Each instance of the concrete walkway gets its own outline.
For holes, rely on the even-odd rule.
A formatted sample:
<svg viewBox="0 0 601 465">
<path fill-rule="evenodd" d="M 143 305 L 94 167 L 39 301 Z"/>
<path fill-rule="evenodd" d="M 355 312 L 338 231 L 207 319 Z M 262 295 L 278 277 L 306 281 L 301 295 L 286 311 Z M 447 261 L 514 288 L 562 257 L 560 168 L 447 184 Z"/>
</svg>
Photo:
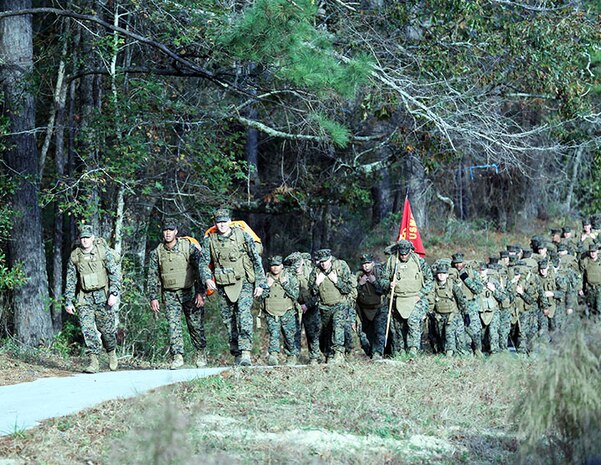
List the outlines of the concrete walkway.
<svg viewBox="0 0 601 465">
<path fill-rule="evenodd" d="M 168 370 L 167 369 L 106 372 L 91 375 L 81 374 L 69 377 L 49 378 L 42 378 L 32 382 L 0 387 L 0 436 L 8 435 L 35 426 L 40 422 L 50 418 L 63 416 L 75 413 L 108 400 L 134 397 L 155 388 L 162 386 L 218 374 L 229 368 L 226 367 L 215 368 Z"/>
</svg>

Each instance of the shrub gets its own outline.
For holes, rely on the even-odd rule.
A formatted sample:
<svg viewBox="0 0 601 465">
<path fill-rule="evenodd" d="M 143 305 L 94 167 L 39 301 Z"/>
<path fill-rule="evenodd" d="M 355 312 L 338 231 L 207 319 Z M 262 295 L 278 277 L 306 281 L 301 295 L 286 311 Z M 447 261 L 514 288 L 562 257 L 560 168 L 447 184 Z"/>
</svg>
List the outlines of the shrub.
<svg viewBox="0 0 601 465">
<path fill-rule="evenodd" d="M 588 463 L 601 455 L 601 330 L 598 326 L 574 324 L 541 358 L 536 370 L 531 374 L 528 384 L 528 388 L 517 404 L 514 414 L 518 421 L 520 436 L 523 441 L 522 454 L 525 463 L 571 463 L 575 464 Z"/>
</svg>

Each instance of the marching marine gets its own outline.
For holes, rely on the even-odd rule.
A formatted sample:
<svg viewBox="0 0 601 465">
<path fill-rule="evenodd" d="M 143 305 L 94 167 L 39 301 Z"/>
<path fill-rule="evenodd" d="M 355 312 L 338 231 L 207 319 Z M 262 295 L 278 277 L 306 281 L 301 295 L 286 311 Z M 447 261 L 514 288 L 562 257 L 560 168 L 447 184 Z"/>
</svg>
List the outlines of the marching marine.
<svg viewBox="0 0 601 465">
<path fill-rule="evenodd" d="M 391 301 L 389 305 L 392 309 L 392 313 L 389 317 L 393 326 L 393 353 L 401 353 L 407 350 L 410 356 L 416 355 L 420 346 L 422 331 L 422 320 L 426 317 L 429 307 L 428 294 L 433 290 L 433 279 L 432 272 L 426 261 L 414 252 L 412 243 L 407 240 L 399 240 L 392 249 L 393 254 L 388 258 L 386 266 L 386 276 L 390 283 Z"/>
<path fill-rule="evenodd" d="M 221 315 L 229 336 L 230 352 L 235 358 L 235 363 L 244 366 L 252 365 L 251 354 L 254 328 L 251 310 L 254 298 L 259 298 L 267 286 L 260 256 L 252 237 L 240 227 L 232 226 L 230 210 L 219 209 L 213 214 L 216 232 L 207 235 L 204 240 L 200 268 L 201 279 L 206 285 L 208 290 L 218 291 Z M 214 272 L 214 279 L 209 266 L 212 265 Z"/>
<path fill-rule="evenodd" d="M 467 312 L 464 319 L 465 325 L 465 331 L 468 337 L 468 349 L 472 350 L 476 356 L 482 356 L 482 326 L 480 318 L 480 303 L 479 294 L 483 291 L 484 287 L 479 275 L 476 271 L 467 266 L 462 253 L 456 253 L 452 255 L 451 265 L 454 269 L 452 274 L 462 286 L 462 291 L 466 298 L 467 302 Z M 516 246 L 511 246 L 510 255 L 515 252 L 514 258 L 522 250 Z"/>
<path fill-rule="evenodd" d="M 157 315 L 160 310 L 160 299 L 164 303 L 169 330 L 170 350 L 172 357 L 171 369 L 180 368 L 184 363 L 183 357 L 184 351 L 182 320 L 184 314 L 192 343 L 196 351 L 195 364 L 199 367 L 206 366 L 207 362 L 205 350 L 206 346 L 206 340 L 204 328 L 204 288 L 198 280 L 199 274 L 200 251 L 190 239 L 177 236 L 178 232 L 176 220 L 167 218 L 162 227 L 163 242 L 150 252 L 147 289 L 152 311 Z"/>
<path fill-rule="evenodd" d="M 365 353 L 374 360 L 381 360 L 384 354 L 386 323 L 387 318 L 386 293 L 390 285 L 382 265 L 376 263 L 374 257 L 369 254 L 363 254 L 361 258 L 361 270 L 356 274 L 357 290 L 356 304 L 358 316 L 361 322 L 362 344 Z"/>
<path fill-rule="evenodd" d="M 278 355 L 280 351 L 280 332 L 284 337 L 284 350 L 287 357 L 286 364 L 295 366 L 299 350 L 295 342 L 298 326 L 297 309 L 299 293 L 299 285 L 295 273 L 284 269 L 282 256 L 273 256 L 268 259 L 269 271 L 266 275 L 267 288 L 261 297 L 263 299 L 262 308 L 266 314 L 265 318 L 269 337 L 268 350 L 268 365 L 278 365 Z"/>
<path fill-rule="evenodd" d="M 317 305 L 316 299 L 309 288 L 309 278 L 313 267 L 311 257 L 309 253 L 294 252 L 285 258 L 284 265 L 289 269 L 291 273 L 295 273 L 297 279 L 299 283 L 299 293 L 298 302 L 301 310 L 299 314 L 300 321 L 295 339 L 298 354 L 301 350 L 302 329 L 304 328 L 306 337 L 309 355 L 309 365 L 315 365 L 319 363 L 321 357 L 320 346 L 321 318 Z"/>
<path fill-rule="evenodd" d="M 106 244 L 103 239 L 96 239 L 91 225 L 81 225 L 79 232 L 80 243 L 71 254 L 68 262 L 65 294 L 66 312 L 73 315 L 77 306 L 79 321 L 84 338 L 86 348 L 86 352 L 89 356 L 89 363 L 83 372 L 90 373 L 95 373 L 99 371 L 99 363 L 98 356 L 103 347 L 108 352 L 110 370 L 115 371 L 119 365 L 116 354 L 116 316 L 114 308 L 121 290 L 121 280 L 118 267 L 113 252 Z"/>
<path fill-rule="evenodd" d="M 347 263 L 332 256 L 330 249 L 319 249 L 315 255 L 318 265 L 312 270 L 309 280 L 309 289 L 316 298 L 321 317 L 321 345 L 328 362 L 335 364 L 344 363 L 345 326 L 348 322 L 348 302 L 347 297 L 353 289 L 353 277 Z"/>
<path fill-rule="evenodd" d="M 443 353 L 448 356 L 462 353 L 465 346 L 464 337 L 464 327 L 462 314 L 467 308 L 467 302 L 461 290 L 461 286 L 456 279 L 449 277 L 449 264 L 446 262 L 441 262 L 436 266 L 436 270 L 433 295 L 433 305 L 436 346 L 436 352 Z"/>
</svg>

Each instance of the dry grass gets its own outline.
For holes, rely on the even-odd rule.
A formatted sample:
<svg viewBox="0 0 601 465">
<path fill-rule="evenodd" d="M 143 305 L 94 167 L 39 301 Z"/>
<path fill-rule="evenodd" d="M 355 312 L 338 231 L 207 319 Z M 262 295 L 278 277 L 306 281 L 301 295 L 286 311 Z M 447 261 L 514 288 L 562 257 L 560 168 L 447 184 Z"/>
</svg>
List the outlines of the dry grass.
<svg viewBox="0 0 601 465">
<path fill-rule="evenodd" d="M 521 380 L 530 369 L 529 362 L 511 357 L 499 357 L 485 360 L 424 357 L 412 362 L 388 364 L 358 363 L 338 367 L 292 368 L 230 371 L 219 376 L 165 388 L 135 400 L 109 402 L 80 414 L 46 422 L 42 427 L 0 441 L 0 456 L 18 457 L 26 463 L 63 464 L 157 464 L 228 463 L 315 464 L 496 463 L 511 463 L 517 460 L 515 425 L 509 414 L 523 387 Z"/>
</svg>

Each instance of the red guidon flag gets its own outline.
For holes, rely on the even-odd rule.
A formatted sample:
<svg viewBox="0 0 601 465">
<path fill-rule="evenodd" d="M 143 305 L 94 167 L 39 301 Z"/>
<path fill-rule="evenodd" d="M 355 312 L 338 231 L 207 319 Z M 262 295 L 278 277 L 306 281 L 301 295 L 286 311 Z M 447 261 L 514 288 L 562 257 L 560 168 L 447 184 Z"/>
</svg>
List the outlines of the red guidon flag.
<svg viewBox="0 0 601 465">
<path fill-rule="evenodd" d="M 408 198 L 407 196 L 405 199 L 402 219 L 397 240 L 401 240 L 405 239 L 410 241 L 413 245 L 416 253 L 423 257 L 425 256 L 425 250 L 415 221 L 411 209 L 411 207 Z"/>
</svg>

